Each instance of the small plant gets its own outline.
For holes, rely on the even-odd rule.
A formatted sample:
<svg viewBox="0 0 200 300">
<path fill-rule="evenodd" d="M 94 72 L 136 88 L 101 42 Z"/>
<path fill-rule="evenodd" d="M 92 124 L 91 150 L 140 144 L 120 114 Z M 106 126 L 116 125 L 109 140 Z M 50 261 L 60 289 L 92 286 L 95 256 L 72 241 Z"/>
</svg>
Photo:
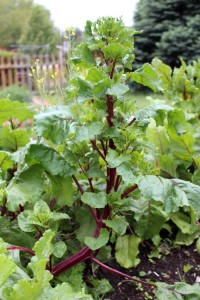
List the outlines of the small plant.
<svg viewBox="0 0 200 300">
<path fill-rule="evenodd" d="M 0 90 L 0 99 L 6 98 L 12 100 L 12 101 L 29 102 L 31 101 L 31 95 L 29 90 L 24 86 L 21 86 L 13 85 L 11 86 L 10 86 Z"/>
<path fill-rule="evenodd" d="M 179 136 L 179 124 L 171 107 L 155 107 L 148 116 L 135 111 L 133 99 L 126 100 L 125 94 L 129 89 L 127 81 L 131 79 L 156 91 L 163 91 L 163 83 L 153 65 L 147 64 L 137 71 L 124 73 L 123 67 L 131 70 L 134 57 L 132 53 L 134 30 L 125 28 L 121 19 L 106 17 L 93 22 L 88 22 L 85 29 L 86 41 L 78 47 L 72 60 L 76 68 L 76 72 L 69 82 L 69 86 L 65 91 L 65 105 L 61 105 L 45 108 L 34 116 L 34 130 L 23 144 L 15 143 L 14 148 L 8 149 L 7 143 L 0 145 L 2 151 L 1 198 L 1 227 L 15 228 L 15 242 L 1 230 L 1 236 L 0 261 L 1 265 L 0 290 L 3 300 L 31 299 L 93 299 L 87 292 L 88 288 L 81 279 L 82 267 L 72 270 L 87 260 L 110 272 L 136 282 L 154 287 L 157 299 L 184 299 L 186 294 L 188 299 L 197 299 L 200 292 L 199 285 L 190 286 L 185 283 L 179 283 L 169 287 L 162 283 L 145 282 L 112 268 L 104 263 L 110 256 L 112 246 L 115 251 L 115 258 L 122 267 L 129 268 L 136 266 L 140 261 L 138 257 L 140 243 L 146 239 L 153 239 L 170 219 L 182 229 L 183 220 L 187 214 L 186 228 L 194 233 L 197 239 L 199 232 L 196 222 L 200 216 L 199 200 L 200 194 L 200 187 L 190 182 L 178 179 L 161 177 L 158 162 L 158 153 L 146 137 L 146 129 L 153 118 L 156 126 L 169 122 L 174 135 Z M 3 101 L 2 111 L 1 130 L 6 132 L 9 137 L 18 134 L 17 128 L 9 125 L 15 123 L 15 118 L 22 118 L 11 105 L 9 101 Z M 97 282 L 93 280 L 92 284 L 100 290 L 99 294 L 103 295 L 105 291 L 110 291 L 110 286 L 107 281 Z M 93 290 L 93 297 L 97 300 L 97 291 Z M 9 129 L 2 124 L 11 119 L 7 125 Z M 32 257 L 27 267 L 28 256 Z M 99 56 L 93 56 L 94 50 Z M 147 293 L 144 297 L 151 299 Z M 21 257 L 17 254 L 21 250 Z"/>
</svg>

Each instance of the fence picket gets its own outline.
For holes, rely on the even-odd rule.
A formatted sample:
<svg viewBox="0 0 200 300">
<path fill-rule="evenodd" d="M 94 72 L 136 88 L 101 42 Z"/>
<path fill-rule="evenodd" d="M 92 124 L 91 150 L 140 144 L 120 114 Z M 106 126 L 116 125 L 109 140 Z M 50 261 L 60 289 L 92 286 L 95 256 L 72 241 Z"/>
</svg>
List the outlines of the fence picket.
<svg viewBox="0 0 200 300">
<path fill-rule="evenodd" d="M 38 57 L 39 61 L 41 76 L 46 72 L 49 73 L 46 83 L 46 90 L 49 91 L 53 88 L 54 84 L 53 83 L 53 79 L 50 75 L 57 70 L 59 75 L 58 78 L 59 82 L 62 86 L 62 82 L 63 74 L 60 73 L 64 70 L 63 62 L 64 58 L 60 59 L 60 55 L 57 59 L 53 54 L 49 55 L 45 54 L 45 55 L 39 54 L 41 55 L 32 54 L 34 55 L 15 55 L 11 57 L 6 57 L 0 56 L 0 88 L 4 88 L 13 84 L 20 86 L 25 85 L 31 90 L 37 90 L 36 84 L 31 79 L 29 75 L 31 72 L 31 66 L 35 66 L 35 61 Z"/>
</svg>

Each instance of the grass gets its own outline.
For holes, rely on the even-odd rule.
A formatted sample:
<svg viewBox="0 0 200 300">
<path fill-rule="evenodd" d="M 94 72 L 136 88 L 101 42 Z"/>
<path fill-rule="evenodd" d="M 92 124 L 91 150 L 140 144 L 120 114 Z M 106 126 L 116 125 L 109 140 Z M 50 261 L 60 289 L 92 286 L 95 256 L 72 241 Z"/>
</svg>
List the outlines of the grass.
<svg viewBox="0 0 200 300">
<path fill-rule="evenodd" d="M 162 94 L 150 92 L 136 92 L 130 91 L 125 94 L 125 96 L 129 99 L 131 99 L 132 98 L 135 103 L 136 110 L 137 109 L 141 109 L 149 105 L 151 105 L 157 103 L 164 103 L 162 102 L 166 99 L 165 98 Z"/>
</svg>

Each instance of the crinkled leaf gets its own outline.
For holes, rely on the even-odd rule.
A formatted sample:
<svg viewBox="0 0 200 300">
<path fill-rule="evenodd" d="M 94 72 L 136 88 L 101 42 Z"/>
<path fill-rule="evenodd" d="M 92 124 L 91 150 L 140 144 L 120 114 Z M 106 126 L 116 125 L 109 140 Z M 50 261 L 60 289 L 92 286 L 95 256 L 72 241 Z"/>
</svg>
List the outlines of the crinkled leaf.
<svg viewBox="0 0 200 300">
<path fill-rule="evenodd" d="M 77 81 L 78 89 L 78 97 L 77 99 L 79 103 L 81 103 L 87 100 L 93 99 L 94 95 L 93 97 L 93 88 L 92 84 L 88 81 L 84 80 L 83 79 L 79 77 Z"/>
<path fill-rule="evenodd" d="M 96 67 L 91 67 L 88 71 L 88 73 L 86 79 L 94 84 L 95 84 L 103 80 L 108 78 L 106 73 L 103 70 Z"/>
<path fill-rule="evenodd" d="M 10 211 L 17 211 L 19 207 L 19 205 L 23 205 L 27 202 L 34 203 L 38 200 L 39 200 L 44 190 L 44 178 L 42 177 L 43 169 L 40 165 L 37 164 L 30 167 L 21 172 L 17 177 L 12 180 L 6 189 L 7 197 L 7 206 Z"/>
<path fill-rule="evenodd" d="M 114 84 L 107 92 L 110 95 L 116 95 L 118 97 L 122 95 L 128 91 L 129 89 L 129 87 L 125 84 L 119 83 Z"/>
<path fill-rule="evenodd" d="M 54 289 L 52 289 L 49 291 L 44 291 L 44 294 L 36 300 L 58 300 L 56 299 L 63 300 L 93 300 L 92 296 L 85 293 L 83 289 L 83 291 L 76 292 L 78 291 L 74 291 L 73 287 L 68 283 L 62 283 L 61 285 L 57 285 Z"/>
<path fill-rule="evenodd" d="M 93 287 L 91 290 L 91 294 L 96 298 L 94 299 L 98 299 L 100 295 L 103 295 L 107 293 L 112 291 L 113 289 L 111 285 L 107 279 L 101 279 L 101 280 L 93 278 L 90 278 L 89 281 L 90 284 L 94 286 Z"/>
<path fill-rule="evenodd" d="M 38 200 L 35 204 L 34 206 L 34 210 L 33 212 L 36 217 L 37 215 L 37 217 L 42 224 L 45 223 L 43 224 L 47 223 L 50 217 L 51 213 L 50 209 L 46 202 L 42 200 Z"/>
<path fill-rule="evenodd" d="M 101 126 L 100 122 L 95 122 L 86 126 L 77 126 L 76 129 L 76 135 L 75 140 L 76 142 L 80 142 L 86 140 L 93 139 L 95 136 L 100 134 L 101 132 Z"/>
<path fill-rule="evenodd" d="M 145 198 L 150 200 L 151 199 L 164 203 L 165 209 L 168 212 L 174 212 L 178 211 L 179 207 L 185 206 L 183 205 L 189 206 L 189 203 L 187 198 L 185 194 L 177 189 L 176 185 L 171 181 L 170 180 L 155 176 L 151 175 L 146 175 L 148 176 L 141 177 L 138 183 L 138 186 L 142 193 Z"/>
<path fill-rule="evenodd" d="M 115 257 L 117 261 L 122 267 L 127 268 L 131 268 L 137 266 L 140 261 L 141 260 L 137 258 L 138 253 L 139 255 L 139 251 L 138 247 L 141 241 L 142 240 L 138 237 L 133 235 L 123 235 L 125 236 L 120 236 L 117 238 L 115 250 Z"/>
<path fill-rule="evenodd" d="M 49 271 L 46 270 L 46 260 L 40 260 L 40 261 L 32 263 L 29 264 L 29 265 L 33 272 L 34 276 L 33 278 L 19 280 L 17 283 L 10 287 L 6 287 L 3 292 L 3 296 L 7 299 L 12 300 L 23 300 L 27 299 L 32 300 L 40 299 L 39 297 L 43 294 L 45 289 L 50 287 L 49 281 L 53 278 Z"/>
<path fill-rule="evenodd" d="M 118 175 L 121 175 L 122 176 L 122 180 L 124 181 L 126 185 L 130 184 L 134 184 L 135 180 L 136 180 L 136 176 L 134 174 L 134 170 L 132 164 L 128 162 L 124 162 L 122 163 L 117 167 L 117 171 Z"/>
<path fill-rule="evenodd" d="M 43 111 L 35 115 L 34 120 L 35 118 L 35 128 L 38 135 L 38 136 L 42 136 L 46 138 L 46 139 L 50 139 L 53 143 L 58 144 L 62 143 L 66 139 L 69 128 L 68 125 L 72 116 L 70 111 L 69 110 L 66 106 L 52 106 L 47 108 Z"/>
<path fill-rule="evenodd" d="M 41 238 L 36 242 L 34 248 L 33 246 L 33 251 L 35 251 L 35 255 L 36 255 L 38 260 L 45 259 L 49 259 L 49 257 L 52 253 L 53 251 L 52 240 L 55 234 L 55 233 L 50 230 L 46 230 Z"/>
<path fill-rule="evenodd" d="M 154 91 L 154 92 L 163 91 L 162 82 L 157 72 L 156 71 L 150 64 L 146 63 L 139 69 L 133 72 L 126 73 L 127 78 L 131 78 L 134 81 L 138 83 L 148 87 Z"/>
<path fill-rule="evenodd" d="M 165 104 L 156 104 L 154 105 L 146 106 L 146 107 L 137 111 L 136 111 L 135 115 L 136 119 L 136 123 L 140 125 L 148 125 L 151 121 L 152 118 L 154 118 L 156 122 L 157 125 L 163 125 L 164 119 L 166 118 L 168 111 L 173 110 L 174 110 L 174 108 Z"/>
<path fill-rule="evenodd" d="M 52 175 L 57 175 L 65 177 L 70 177 L 74 172 L 74 168 L 70 166 L 62 156 L 54 149 L 43 144 L 32 144 L 31 146 L 30 144 L 29 152 L 31 156 L 41 164 L 45 171 L 51 174 Z"/>
<path fill-rule="evenodd" d="M 81 199 L 83 203 L 87 204 L 92 207 L 95 208 L 104 208 L 106 206 L 107 202 L 107 197 L 105 193 L 104 192 L 94 193 L 90 192 L 86 192 L 82 195 Z"/>
<path fill-rule="evenodd" d="M 0 254 L 0 287 L 4 285 L 7 280 L 12 273 L 15 272 L 16 266 L 14 262 L 8 257 L 2 254 Z"/>
<path fill-rule="evenodd" d="M 116 215 L 112 220 L 104 220 L 103 223 L 105 223 L 107 227 L 112 228 L 116 233 L 120 235 L 124 235 L 126 232 L 126 228 L 127 230 L 128 223 L 125 218 L 126 217 Z"/>
<path fill-rule="evenodd" d="M 103 54 L 104 52 L 105 59 L 110 59 L 118 61 L 122 58 L 124 54 L 125 48 L 122 44 L 118 43 L 110 43 L 110 44 L 103 47 L 102 48 Z"/>
<path fill-rule="evenodd" d="M 94 251 L 98 249 L 107 244 L 107 243 L 109 239 L 109 232 L 105 229 L 104 228 L 102 229 L 101 230 L 98 238 L 90 237 L 85 237 L 84 241 L 87 246 L 92 250 Z"/>
<path fill-rule="evenodd" d="M 157 283 L 158 290 L 155 291 L 155 294 L 159 300 L 167 300 L 171 299 L 172 300 L 198 300 L 200 299 L 199 294 L 200 296 L 200 286 L 198 283 L 193 285 L 190 285 L 184 282 L 179 282 L 173 285 L 167 285 L 163 283 Z M 176 293 L 172 291 L 176 291 L 178 293 Z"/>
<path fill-rule="evenodd" d="M 117 167 L 121 164 L 130 160 L 131 156 L 129 154 L 119 155 L 116 150 L 109 149 L 108 153 L 106 157 L 106 161 L 108 162 L 109 167 L 113 168 Z"/>
</svg>

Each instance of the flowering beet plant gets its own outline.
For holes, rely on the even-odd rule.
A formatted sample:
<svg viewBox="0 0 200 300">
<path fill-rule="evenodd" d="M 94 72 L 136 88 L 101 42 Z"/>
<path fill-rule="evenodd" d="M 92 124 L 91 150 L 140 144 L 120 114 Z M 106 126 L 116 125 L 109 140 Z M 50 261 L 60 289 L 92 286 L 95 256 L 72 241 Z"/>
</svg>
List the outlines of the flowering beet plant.
<svg viewBox="0 0 200 300">
<path fill-rule="evenodd" d="M 167 148 L 171 138 L 179 140 L 180 135 L 184 141 L 188 138 L 179 123 L 184 123 L 184 128 L 190 128 L 182 112 L 164 104 L 155 106 L 143 111 L 137 111 L 134 98 L 127 98 L 126 94 L 129 90 L 128 81 L 134 81 L 150 88 L 155 92 L 162 92 L 165 88 L 164 81 L 154 65 L 146 64 L 132 73 L 133 51 L 133 37 L 139 33 L 125 27 L 121 19 L 109 17 L 100 19 L 93 23 L 88 21 L 85 28 L 85 42 L 77 47 L 70 63 L 74 65 L 73 74 L 64 92 L 65 98 L 62 105 L 48 107 L 39 112 L 31 110 L 24 104 L 1 99 L 0 114 L 1 127 L 0 154 L 1 177 L 0 186 L 0 203 L 1 207 L 0 228 L 0 298 L 13 300 L 38 299 L 99 299 L 95 287 L 89 289 L 82 280 L 83 263 L 88 261 L 120 276 L 155 287 L 155 294 L 158 299 L 197 299 L 200 292 L 198 285 L 191 287 L 183 282 L 170 287 L 163 284 L 145 282 L 109 267 L 105 262 L 110 258 L 112 248 L 118 263 L 126 269 L 138 265 L 139 244 L 146 239 L 154 239 L 168 221 L 174 222 L 183 231 L 180 220 L 184 218 L 189 233 L 193 233 L 193 239 L 198 238 L 200 234 L 199 228 L 196 224 L 200 216 L 200 187 L 189 181 L 185 181 L 169 175 L 172 162 Z M 34 118 L 34 128 L 25 129 L 21 124 L 28 118 Z M 110 291 L 111 285 L 104 280 L 97 283 L 104 291 Z M 183 150 L 177 142 L 175 155 L 184 160 Z M 164 158 L 159 154 L 159 147 L 166 150 Z M 158 132 L 160 140 L 156 143 L 154 138 Z M 191 160 L 200 163 L 193 154 Z"/>
</svg>

